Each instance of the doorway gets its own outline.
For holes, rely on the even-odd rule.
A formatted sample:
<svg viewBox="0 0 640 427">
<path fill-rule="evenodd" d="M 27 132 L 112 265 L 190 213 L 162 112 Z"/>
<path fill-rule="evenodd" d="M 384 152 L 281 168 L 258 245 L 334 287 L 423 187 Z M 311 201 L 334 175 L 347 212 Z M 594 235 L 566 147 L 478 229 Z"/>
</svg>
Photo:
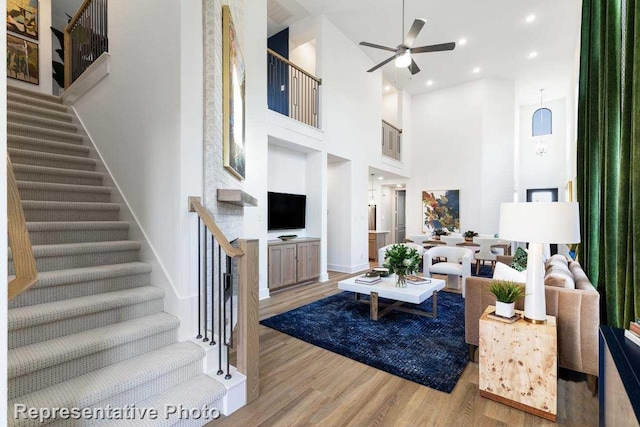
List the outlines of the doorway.
<svg viewBox="0 0 640 427">
<path fill-rule="evenodd" d="M 395 193 L 395 239 L 396 243 L 400 243 L 404 242 L 406 235 L 406 190 L 397 190 Z"/>
<path fill-rule="evenodd" d="M 527 198 L 527 202 L 558 202 L 558 188 L 545 188 L 541 189 L 526 189 Z"/>
</svg>

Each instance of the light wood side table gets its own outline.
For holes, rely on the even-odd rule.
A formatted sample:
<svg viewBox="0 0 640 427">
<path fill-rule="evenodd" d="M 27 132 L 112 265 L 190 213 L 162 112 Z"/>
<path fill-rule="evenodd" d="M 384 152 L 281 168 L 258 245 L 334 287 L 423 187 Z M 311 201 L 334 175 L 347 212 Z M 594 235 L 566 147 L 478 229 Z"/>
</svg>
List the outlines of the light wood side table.
<svg viewBox="0 0 640 427">
<path fill-rule="evenodd" d="M 489 306 L 479 320 L 479 387 L 481 396 L 555 422 L 557 415 L 557 343 L 556 320 L 555 316 L 547 316 L 547 324 L 532 324 L 521 319 L 511 324 L 488 318 L 487 315 L 495 310 L 495 306 Z"/>
</svg>

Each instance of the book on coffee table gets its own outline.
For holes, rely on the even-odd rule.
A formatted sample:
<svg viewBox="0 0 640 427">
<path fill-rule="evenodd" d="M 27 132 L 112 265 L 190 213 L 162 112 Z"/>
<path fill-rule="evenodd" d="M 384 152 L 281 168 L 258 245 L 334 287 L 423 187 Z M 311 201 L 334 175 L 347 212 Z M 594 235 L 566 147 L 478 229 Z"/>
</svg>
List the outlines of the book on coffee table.
<svg viewBox="0 0 640 427">
<path fill-rule="evenodd" d="M 378 276 L 372 277 L 368 277 L 365 275 L 361 275 L 363 276 L 358 276 L 355 280 L 356 283 L 367 284 L 373 284 L 377 283 L 381 281 L 381 278 Z"/>
<path fill-rule="evenodd" d="M 421 276 L 411 275 L 407 275 L 406 278 L 407 283 L 413 284 L 415 285 L 426 284 L 431 283 L 431 280 L 427 278 Z"/>
</svg>

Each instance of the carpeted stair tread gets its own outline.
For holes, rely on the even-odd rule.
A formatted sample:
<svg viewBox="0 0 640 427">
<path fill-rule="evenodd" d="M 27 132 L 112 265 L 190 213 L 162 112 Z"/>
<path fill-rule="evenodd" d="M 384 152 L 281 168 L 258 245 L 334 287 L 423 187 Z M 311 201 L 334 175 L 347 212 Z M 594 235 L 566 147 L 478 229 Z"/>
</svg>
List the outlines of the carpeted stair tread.
<svg viewBox="0 0 640 427">
<path fill-rule="evenodd" d="M 119 264 L 104 265 L 88 267 L 40 272 L 38 278 L 38 282 L 29 289 L 35 289 L 54 286 L 65 285 L 89 281 L 149 273 L 151 272 L 151 265 L 143 262 L 131 262 Z M 9 276 L 8 280 L 10 280 L 15 276 Z"/>
<path fill-rule="evenodd" d="M 27 200 L 22 202 L 23 209 L 62 210 L 66 211 L 77 210 L 93 210 L 116 211 L 120 211 L 120 205 L 115 203 L 84 202 L 72 202 L 50 201 L 45 201 Z"/>
<path fill-rule="evenodd" d="M 62 383 L 15 398 L 8 402 L 8 408 L 12 409 L 15 404 L 20 403 L 37 408 L 70 407 L 88 407 L 139 386 L 196 362 L 204 357 L 204 350 L 194 343 L 188 342 L 174 344 L 100 369 Z M 12 426 L 31 425 L 39 425 L 38 420 L 10 420 Z"/>
<path fill-rule="evenodd" d="M 130 225 L 125 221 L 81 221 L 59 222 L 50 222 L 31 222 L 27 223 L 28 232 L 55 231 L 84 230 L 103 230 L 128 229 Z"/>
<path fill-rule="evenodd" d="M 17 181 L 17 186 L 19 190 L 36 190 L 48 192 L 59 192 L 82 193 L 96 193 L 110 195 L 112 190 L 108 187 L 100 186 L 78 185 L 72 184 L 48 183 L 31 181 Z"/>
<path fill-rule="evenodd" d="M 77 126 L 69 122 L 47 119 L 49 118 L 40 117 L 32 115 L 9 111 L 7 114 L 7 123 L 23 124 L 29 126 L 34 126 L 52 130 L 76 133 L 78 129 Z"/>
<path fill-rule="evenodd" d="M 23 114 L 27 114 L 33 116 L 45 118 L 52 120 L 57 120 L 63 122 L 69 123 L 73 121 L 73 115 L 44 108 L 29 105 L 17 102 L 9 101 L 7 104 L 7 110 L 10 112 L 17 112 Z"/>
<path fill-rule="evenodd" d="M 131 289 L 88 296 L 54 302 L 12 309 L 8 311 L 8 330 L 12 331 L 85 315 L 140 303 L 156 299 L 162 299 L 165 294 L 162 289 L 152 286 L 145 286 Z"/>
<path fill-rule="evenodd" d="M 27 97 L 45 100 L 53 103 L 62 104 L 62 100 L 61 97 L 32 90 L 8 84 L 7 83 L 7 94 L 16 94 L 21 95 Z"/>
<path fill-rule="evenodd" d="M 177 318 L 163 312 L 138 318 L 45 341 L 9 350 L 8 355 L 8 377 L 13 378 L 24 375 L 74 359 L 121 345 L 168 330 L 177 328 L 180 322 Z"/>
<path fill-rule="evenodd" d="M 95 171 L 97 160 L 86 157 L 72 156 L 45 152 L 12 148 L 8 148 L 8 152 L 11 158 L 13 164 L 29 164 L 39 166 L 53 167 L 66 169 Z M 32 164 L 38 161 L 51 163 L 53 164 Z"/>
<path fill-rule="evenodd" d="M 225 386 L 215 379 L 205 374 L 202 374 L 141 402 L 136 403 L 137 408 L 155 408 L 159 414 L 165 414 L 165 404 L 180 405 L 184 408 L 196 408 L 200 409 L 207 404 L 210 409 L 221 409 L 221 406 L 210 406 L 215 402 L 223 398 L 226 394 L 226 390 Z M 170 414 L 168 419 L 146 420 L 119 420 L 106 423 L 106 425 L 111 426 L 152 427 L 171 426 L 178 422 L 179 414 Z M 202 423 L 210 420 L 201 419 Z"/>
<path fill-rule="evenodd" d="M 99 172 L 76 170 L 48 167 L 17 164 L 13 166 L 14 172 L 18 173 L 20 172 L 47 175 L 60 175 L 74 177 L 89 178 L 102 179 L 105 175 Z"/>
<path fill-rule="evenodd" d="M 39 127 L 15 123 L 7 123 L 7 134 L 11 135 L 26 136 L 34 137 L 62 142 L 65 142 L 78 144 L 82 144 L 83 136 L 74 133 L 49 129 L 44 129 Z"/>
<path fill-rule="evenodd" d="M 15 135 L 7 135 L 7 143 L 8 147 L 37 152 L 49 152 L 55 154 L 64 154 L 68 156 L 81 157 L 88 157 L 90 151 L 89 147 L 81 145 L 36 138 L 27 137 Z"/>
<path fill-rule="evenodd" d="M 131 250 L 139 250 L 141 246 L 139 241 L 125 241 L 95 242 L 48 245 L 35 245 L 32 247 L 35 258 L 46 257 L 61 257 L 79 254 L 89 254 L 120 251 Z M 9 247 L 8 254 L 9 261 L 13 259 L 11 250 Z"/>
<path fill-rule="evenodd" d="M 44 99 L 36 98 L 30 96 L 26 96 L 21 94 L 8 92 L 7 95 L 7 102 L 14 102 L 19 103 L 24 105 L 28 105 L 40 108 L 47 109 L 59 112 L 68 113 L 68 108 L 66 105 L 55 102 L 52 102 Z"/>
</svg>

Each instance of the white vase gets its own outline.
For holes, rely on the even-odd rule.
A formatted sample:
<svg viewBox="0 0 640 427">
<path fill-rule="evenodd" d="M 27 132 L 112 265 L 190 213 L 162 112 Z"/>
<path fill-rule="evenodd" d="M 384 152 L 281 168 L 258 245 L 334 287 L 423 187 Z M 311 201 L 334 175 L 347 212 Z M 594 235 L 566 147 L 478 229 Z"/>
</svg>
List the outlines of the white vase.
<svg viewBox="0 0 640 427">
<path fill-rule="evenodd" d="M 504 317 L 509 318 L 513 317 L 515 313 L 515 309 L 514 307 L 515 303 L 506 303 L 497 301 L 496 304 L 495 314 Z"/>
</svg>

